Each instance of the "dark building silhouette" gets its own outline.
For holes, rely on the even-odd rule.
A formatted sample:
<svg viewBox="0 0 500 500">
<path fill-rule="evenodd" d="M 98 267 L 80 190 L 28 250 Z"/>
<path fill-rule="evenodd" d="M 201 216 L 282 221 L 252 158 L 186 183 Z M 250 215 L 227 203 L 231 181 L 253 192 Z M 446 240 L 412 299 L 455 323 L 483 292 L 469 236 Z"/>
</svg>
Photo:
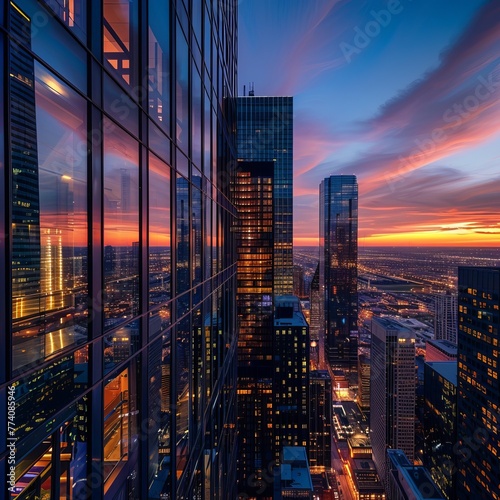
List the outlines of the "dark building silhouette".
<svg viewBox="0 0 500 500">
<path fill-rule="evenodd" d="M 355 372 L 357 368 L 357 334 L 358 304 L 357 288 L 358 228 L 358 187 L 356 177 L 352 175 L 334 175 L 323 180 L 320 185 L 320 271 L 321 287 L 324 292 L 325 355 L 332 368 L 341 368 Z"/>
<path fill-rule="evenodd" d="M 309 396 L 310 402 L 309 410 L 310 414 L 309 428 L 310 434 L 309 461 L 311 467 L 324 467 L 326 471 L 331 467 L 332 427 L 332 383 L 328 370 L 312 370 L 310 374 Z"/>
<path fill-rule="evenodd" d="M 459 454 L 458 459 L 456 485 L 456 498 L 464 499 L 500 497 L 500 469 L 497 464 L 500 453 L 500 444 L 498 439 L 500 396 L 498 354 L 500 322 L 500 268 L 458 267 L 458 344 L 457 431 L 458 445 L 454 450 Z"/>
</svg>

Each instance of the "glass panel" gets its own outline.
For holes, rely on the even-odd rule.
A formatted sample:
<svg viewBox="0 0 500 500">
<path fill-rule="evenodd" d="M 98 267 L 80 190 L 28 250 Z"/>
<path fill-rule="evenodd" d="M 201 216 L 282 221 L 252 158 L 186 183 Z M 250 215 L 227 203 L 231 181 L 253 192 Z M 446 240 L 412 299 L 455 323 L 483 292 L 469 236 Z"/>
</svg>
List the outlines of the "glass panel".
<svg viewBox="0 0 500 500">
<path fill-rule="evenodd" d="M 64 424 L 59 430 L 60 452 L 60 500 L 70 500 L 82 498 L 88 494 L 87 477 L 88 443 L 88 425 L 90 421 L 88 399 L 86 395 L 75 404 L 75 416 Z"/>
<path fill-rule="evenodd" d="M 44 1 L 64 24 L 84 42 L 86 39 L 86 18 L 87 0 L 44 0 Z"/>
<path fill-rule="evenodd" d="M 176 133 L 177 143 L 182 150 L 189 156 L 189 68 L 188 45 L 179 23 L 177 23 L 176 40 L 177 40 L 176 69 Z"/>
<path fill-rule="evenodd" d="M 141 342 L 140 327 L 139 321 L 135 320 L 113 331 L 113 333 L 105 336 L 104 345 L 104 369 L 105 373 L 109 373 L 115 366 L 127 360 L 132 355 L 138 351 Z"/>
<path fill-rule="evenodd" d="M 108 330 L 117 326 L 138 312 L 139 292 L 139 231 L 138 142 L 105 118 L 104 123 L 104 266 L 105 292 L 105 329 Z"/>
<path fill-rule="evenodd" d="M 129 370 L 127 368 L 118 375 L 108 381 L 104 388 L 104 475 L 105 481 L 107 480 L 116 466 L 121 462 L 127 461 L 128 451 L 130 439 L 130 429 L 129 384 Z"/>
<path fill-rule="evenodd" d="M 41 443 L 26 457 L 16 465 L 16 481 L 13 493 L 17 499 L 51 498 L 51 492 L 53 453 L 52 449 L 51 438 L 49 437 Z"/>
<path fill-rule="evenodd" d="M 202 119 L 203 115 L 202 98 L 201 79 L 194 63 L 192 66 L 192 125 L 192 160 L 197 169 L 201 171 L 202 169 Z"/>
<path fill-rule="evenodd" d="M 177 174 L 176 183 L 176 224 L 177 250 L 176 254 L 177 290 L 177 295 L 189 290 L 191 285 L 190 262 L 191 247 L 190 236 L 190 209 L 189 198 L 190 184 L 186 179 Z M 182 316 L 189 308 L 189 298 L 186 299 L 182 297 L 178 299 L 178 303 L 182 303 L 183 307 L 178 312 L 178 317 Z"/>
<path fill-rule="evenodd" d="M 135 39 L 137 36 L 137 2 L 129 0 L 104 0 L 103 5 L 103 41 L 104 57 L 116 78 L 122 83 L 133 85 L 136 77 L 137 43 Z"/>
<path fill-rule="evenodd" d="M 154 315 L 159 315 L 162 329 L 166 328 L 170 323 L 170 308 L 165 305 L 171 297 L 171 232 L 170 195 L 171 173 L 170 167 L 150 153 L 149 160 L 149 280 L 149 298 L 150 308 L 154 310 Z M 157 309 L 158 305 L 162 305 L 161 309 Z"/>
<path fill-rule="evenodd" d="M 192 286 L 194 287 L 202 282 L 202 250 L 203 240 L 202 233 L 203 229 L 202 210 L 202 193 L 200 189 L 202 180 L 200 176 L 193 176 L 192 181 L 193 185 L 192 192 L 192 207 L 191 211 L 193 247 L 193 279 Z M 201 300 L 201 287 L 198 287 L 193 294 L 193 306 L 198 304 Z"/>
<path fill-rule="evenodd" d="M 30 377 L 14 383 L 16 391 L 15 395 L 16 403 L 16 423 L 15 438 L 20 441 L 39 427 L 43 427 L 42 432 L 50 433 L 67 418 L 71 410 L 68 408 L 58 417 L 57 421 L 52 418 L 55 414 L 66 406 L 70 400 L 76 397 L 88 387 L 88 345 L 71 355 L 62 357 L 47 367 L 34 373 Z M 30 438 L 21 443 L 27 448 L 35 443 Z M 20 455 L 23 450 L 17 449 Z M 60 398 L 63 393 L 65 398 Z"/>
<path fill-rule="evenodd" d="M 149 114 L 163 129 L 166 133 L 170 135 L 170 117 L 168 113 L 170 109 L 170 80 L 171 76 L 170 71 L 170 40 L 169 20 L 170 16 L 169 7 L 169 3 L 162 0 L 150 0 L 148 4 L 149 8 L 149 48 L 148 53 L 149 67 Z"/>
<path fill-rule="evenodd" d="M 25 52 L 11 50 L 11 87 L 12 195 L 13 199 L 12 220 L 12 268 L 13 370 L 43 359 L 69 346 L 87 341 L 87 200 L 86 101 Z"/>
</svg>

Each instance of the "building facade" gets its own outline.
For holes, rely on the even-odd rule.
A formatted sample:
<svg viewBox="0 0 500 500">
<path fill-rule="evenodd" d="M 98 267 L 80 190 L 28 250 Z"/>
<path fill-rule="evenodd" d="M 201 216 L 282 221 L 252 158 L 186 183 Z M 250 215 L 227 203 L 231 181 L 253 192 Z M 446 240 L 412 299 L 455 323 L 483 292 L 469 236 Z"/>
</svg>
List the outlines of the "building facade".
<svg viewBox="0 0 500 500">
<path fill-rule="evenodd" d="M 241 496 L 271 498 L 273 493 L 273 481 L 270 475 L 275 462 L 273 428 L 274 328 L 273 309 L 274 297 L 293 293 L 292 230 L 292 176 L 293 140 L 292 97 L 260 97 L 250 96 L 237 98 L 237 146 L 238 162 L 234 165 L 232 179 L 233 200 L 240 216 L 235 228 L 238 263 L 237 310 L 239 332 L 238 351 L 238 490 Z"/>
<path fill-rule="evenodd" d="M 276 97 L 254 96 L 237 97 L 237 152 L 239 161 L 250 162 L 270 162 L 274 163 L 273 176 L 274 180 L 273 195 L 273 218 L 274 250 L 273 290 L 275 295 L 288 295 L 293 294 L 293 183 L 293 97 Z M 240 169 L 236 165 L 236 173 Z"/>
<path fill-rule="evenodd" d="M 0 472 L 2 476 L 0 498 L 99 498 L 235 498 L 236 472 L 236 258 L 231 229 L 237 212 L 229 200 L 228 168 L 236 159 L 235 127 L 236 61 L 236 1 L 225 2 L 77 0 L 71 2 L 14 0 L 0 6 L 0 45 L 4 62 L 0 70 L 0 190 L 1 208 L 0 293 L 0 406 L 15 414 L 9 426 L 9 436 L 0 430 Z"/>
<path fill-rule="evenodd" d="M 370 417 L 371 441 L 373 452 L 373 458 L 383 484 L 387 489 L 387 459 L 386 452 L 387 448 L 397 448 L 403 450 L 409 460 L 413 461 L 415 450 L 415 409 L 416 395 L 415 348 L 415 337 L 413 333 L 393 319 L 384 317 L 372 319 L 371 371 L 370 376 Z"/>
<path fill-rule="evenodd" d="M 448 292 L 447 293 L 437 294 L 434 297 L 434 338 L 437 340 L 446 340 L 456 344 L 457 342 L 457 295 Z"/>
<path fill-rule="evenodd" d="M 498 432 L 500 422 L 499 345 L 500 315 L 500 268 L 485 268 L 459 267 L 458 272 L 458 392 L 457 412 L 458 416 L 457 429 L 458 445 L 455 449 L 459 459 L 456 497 L 464 500 L 481 497 L 500 498 L 500 470 L 498 466 L 498 458 L 500 454 L 500 444 Z"/>
<path fill-rule="evenodd" d="M 335 175 L 323 180 L 320 185 L 320 226 L 319 230 L 320 240 L 320 277 L 324 294 L 325 352 L 328 361 L 333 368 L 341 368 L 355 372 L 357 368 L 357 334 L 358 306 L 357 283 L 358 233 L 358 187 L 355 175 Z"/>
<path fill-rule="evenodd" d="M 455 498 L 455 487 L 457 458 L 454 449 L 457 439 L 456 435 L 457 383 L 457 361 L 445 361 L 443 362 L 426 362 L 424 368 L 424 395 L 425 399 L 424 422 L 425 439 L 424 446 L 424 464 L 445 497 L 449 500 Z"/>
<path fill-rule="evenodd" d="M 309 412 L 310 418 L 309 427 L 310 437 L 309 458 L 310 466 L 316 470 L 327 470 L 331 468 L 332 458 L 332 383 L 330 375 L 327 370 L 312 370 L 310 374 L 309 396 L 310 402 Z"/>
<path fill-rule="evenodd" d="M 273 405 L 273 437 L 274 459 L 279 460 L 284 446 L 302 447 L 308 452 L 310 439 L 309 432 L 309 394 L 310 380 L 309 357 L 310 347 L 309 326 L 302 312 L 299 298 L 294 296 L 277 296 L 274 302 L 273 389 L 272 395 Z"/>
</svg>

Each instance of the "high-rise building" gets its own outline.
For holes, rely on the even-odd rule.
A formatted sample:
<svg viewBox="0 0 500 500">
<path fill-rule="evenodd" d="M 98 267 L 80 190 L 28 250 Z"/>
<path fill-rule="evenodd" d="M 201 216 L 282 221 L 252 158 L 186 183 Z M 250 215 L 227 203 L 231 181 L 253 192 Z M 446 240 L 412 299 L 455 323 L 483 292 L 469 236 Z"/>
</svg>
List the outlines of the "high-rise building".
<svg viewBox="0 0 500 500">
<path fill-rule="evenodd" d="M 309 458 L 310 466 L 316 468 L 323 468 L 327 470 L 331 468 L 332 450 L 332 384 L 330 375 L 328 370 L 314 370 L 310 372 L 309 398 L 310 402 L 309 410 L 310 418 L 309 425 L 310 437 Z"/>
<path fill-rule="evenodd" d="M 355 175 L 333 175 L 321 181 L 319 202 L 320 212 L 320 277 L 323 281 L 321 287 L 324 293 L 325 353 L 332 368 L 341 368 L 355 372 L 357 368 L 357 343 L 358 297 L 357 293 L 358 223 L 358 187 Z"/>
<path fill-rule="evenodd" d="M 299 298 L 294 296 L 275 296 L 274 309 L 273 376 L 273 426 L 274 458 L 278 461 L 284 446 L 300 446 L 309 451 L 309 353 L 310 347 L 309 326 L 302 312 Z"/>
<path fill-rule="evenodd" d="M 293 294 L 293 256 L 292 252 L 293 236 L 293 97 L 271 97 L 250 95 L 237 98 L 237 152 L 239 161 L 250 162 L 272 162 L 274 166 L 273 171 L 273 233 L 274 237 L 273 274 L 273 290 L 275 295 L 288 295 Z"/>
<path fill-rule="evenodd" d="M 455 487 L 457 455 L 454 450 L 456 442 L 457 376 L 457 361 L 444 361 L 442 362 L 426 362 L 424 368 L 424 392 L 425 402 L 424 425 L 425 432 L 424 455 L 424 464 L 430 472 L 432 477 L 447 500 L 455 498 Z"/>
<path fill-rule="evenodd" d="M 1 3 L 0 42 L 4 64 L 0 66 L 0 200 L 0 275 L 0 408 L 9 408 L 12 420 L 0 419 L 0 498 L 91 498 L 99 500 L 116 498 L 183 499 L 236 497 L 236 259 L 232 229 L 236 214 L 226 179 L 236 161 L 235 125 L 237 0 L 218 2 L 90 0 L 59 1 L 14 0 Z"/>
<path fill-rule="evenodd" d="M 369 413 L 370 409 L 370 366 L 371 360 L 369 351 L 367 352 L 360 352 L 358 359 L 358 384 L 357 401 L 359 406 L 364 413 Z"/>
<path fill-rule="evenodd" d="M 425 360 L 429 362 L 448 361 L 452 361 L 457 359 L 457 344 L 451 342 L 447 340 L 437 340 L 431 339 L 426 341 L 425 354 Z"/>
<path fill-rule="evenodd" d="M 397 448 L 403 450 L 409 460 L 413 461 L 415 441 L 415 400 L 416 383 L 415 360 L 415 337 L 413 333 L 392 318 L 384 317 L 372 319 L 372 330 L 370 388 L 370 417 L 371 441 L 373 452 L 373 458 L 383 484 L 387 487 L 387 459 L 386 452 L 387 448 Z"/>
<path fill-rule="evenodd" d="M 488 268 L 458 267 L 458 346 L 457 429 L 458 445 L 454 449 L 458 455 L 458 464 L 456 497 L 464 500 L 476 498 L 500 498 L 500 470 L 498 463 L 500 452 L 500 443 L 498 433 L 500 422 L 500 369 L 499 365 L 500 297 L 500 268 Z"/>
<path fill-rule="evenodd" d="M 323 297 L 320 290 L 319 267 L 319 263 L 312 278 L 310 289 L 310 334 L 312 350 L 311 351 L 311 363 L 318 369 L 325 369 L 324 358 L 324 344 L 323 313 Z"/>
<path fill-rule="evenodd" d="M 437 340 L 447 340 L 455 344 L 457 343 L 457 296 L 448 291 L 447 293 L 436 294 L 434 297 L 434 338 Z"/>
<path fill-rule="evenodd" d="M 239 333 L 238 347 L 238 490 L 243 493 L 273 489 L 270 482 L 260 482 L 261 476 L 273 460 L 272 426 L 267 425 L 273 421 L 272 405 L 273 355 L 273 260 L 274 253 L 273 212 L 273 162 L 240 162 L 233 184 L 233 199 L 240 215 L 235 230 L 238 259 L 237 278 L 237 308 Z"/>
<path fill-rule="evenodd" d="M 237 306 L 239 334 L 238 347 L 238 489 L 240 493 L 267 498 L 273 495 L 273 481 L 269 479 L 269 471 L 273 469 L 275 458 L 273 450 L 273 387 L 274 369 L 273 344 L 274 340 L 273 309 L 274 296 L 293 294 L 292 228 L 292 208 L 293 113 L 291 97 L 257 97 L 251 96 L 237 98 L 237 147 L 238 161 L 235 165 L 232 180 L 233 201 L 240 215 L 235 229 L 238 260 Z"/>
</svg>

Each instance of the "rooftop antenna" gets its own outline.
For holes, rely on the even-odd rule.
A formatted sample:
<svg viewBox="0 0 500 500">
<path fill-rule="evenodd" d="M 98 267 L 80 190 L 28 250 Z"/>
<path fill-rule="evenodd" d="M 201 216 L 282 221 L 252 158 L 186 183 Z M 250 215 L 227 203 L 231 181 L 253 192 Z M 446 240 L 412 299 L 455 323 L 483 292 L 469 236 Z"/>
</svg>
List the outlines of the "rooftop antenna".
<svg viewBox="0 0 500 500">
<path fill-rule="evenodd" d="M 250 82 L 249 87 L 249 96 L 255 96 L 254 89 L 254 82 Z"/>
<path fill-rule="evenodd" d="M 246 96 L 246 85 L 244 85 L 243 88 L 243 96 Z"/>
</svg>

